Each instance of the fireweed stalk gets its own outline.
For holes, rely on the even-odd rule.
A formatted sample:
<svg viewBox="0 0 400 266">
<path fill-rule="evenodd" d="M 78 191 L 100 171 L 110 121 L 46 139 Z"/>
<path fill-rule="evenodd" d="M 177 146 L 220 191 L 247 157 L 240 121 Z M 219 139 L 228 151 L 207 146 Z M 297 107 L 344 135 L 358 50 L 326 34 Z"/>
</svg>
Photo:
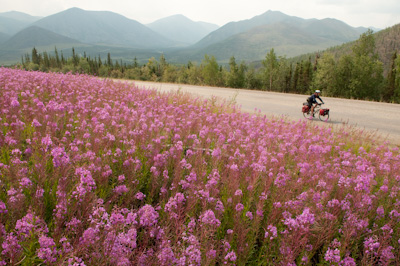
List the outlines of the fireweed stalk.
<svg viewBox="0 0 400 266">
<path fill-rule="evenodd" d="M 336 132 L 331 129 L 254 114 L 242 113 L 234 106 L 212 100 L 196 99 L 182 93 L 164 93 L 82 75 L 30 72 L 0 67 L 0 265 L 222 265 L 317 265 L 400 265 L 399 249 L 400 235 L 400 156 L 398 148 L 363 141 L 345 128 Z"/>
</svg>

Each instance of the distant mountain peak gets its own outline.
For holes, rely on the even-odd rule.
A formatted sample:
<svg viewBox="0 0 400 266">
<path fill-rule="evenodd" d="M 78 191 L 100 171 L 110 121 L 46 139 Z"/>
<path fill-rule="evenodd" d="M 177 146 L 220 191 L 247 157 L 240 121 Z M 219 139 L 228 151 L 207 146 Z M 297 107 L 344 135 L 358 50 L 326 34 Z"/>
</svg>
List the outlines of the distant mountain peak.
<svg viewBox="0 0 400 266">
<path fill-rule="evenodd" d="M 0 32 L 4 33 L 4 34 L 12 36 L 21 30 L 27 27 L 32 23 L 40 19 L 42 17 L 38 17 L 32 16 L 28 14 L 17 11 L 10 11 L 8 12 L 0 13 Z"/>
<path fill-rule="evenodd" d="M 290 16 L 278 11 L 269 10 L 252 18 L 240 21 L 227 23 L 217 30 L 212 32 L 193 46 L 199 53 L 220 55 L 226 61 L 233 55 L 238 55 L 245 60 L 255 60 L 258 58 L 262 58 L 269 49 L 273 48 L 281 54 L 279 55 L 295 56 L 299 54 L 303 51 L 306 53 L 323 49 L 346 42 L 356 40 L 360 34 L 358 30 L 336 19 L 305 19 L 294 16 Z"/>
<path fill-rule="evenodd" d="M 44 18 L 36 22 L 35 25 L 63 35 L 71 38 L 76 39 L 88 44 L 101 45 L 108 45 L 133 48 L 154 48 L 174 46 L 174 42 L 166 38 L 151 30 L 144 25 L 135 20 L 129 19 L 119 14 L 108 11 L 88 11 L 75 7 Z"/>
<path fill-rule="evenodd" d="M 182 43 L 182 45 L 189 45 L 195 43 L 211 32 L 220 27 L 214 24 L 203 22 L 195 22 L 185 16 L 181 14 L 177 14 L 157 20 L 152 23 L 145 25 L 154 31 L 164 36 L 164 37 L 176 40 Z"/>
</svg>

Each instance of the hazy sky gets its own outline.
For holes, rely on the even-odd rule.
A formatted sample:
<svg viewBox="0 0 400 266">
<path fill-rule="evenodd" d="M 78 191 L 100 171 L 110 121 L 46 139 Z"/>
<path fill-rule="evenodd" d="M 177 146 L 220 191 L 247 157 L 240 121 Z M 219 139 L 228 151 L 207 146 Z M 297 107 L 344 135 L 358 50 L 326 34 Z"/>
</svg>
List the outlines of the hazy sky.
<svg viewBox="0 0 400 266">
<path fill-rule="evenodd" d="M 0 0 L 0 13 L 15 10 L 37 16 L 46 16 L 74 7 L 78 7 L 87 10 L 113 11 L 144 24 L 150 23 L 158 19 L 177 14 L 182 14 L 194 21 L 203 21 L 213 23 L 221 26 L 231 21 L 237 21 L 251 18 L 269 10 L 280 11 L 288 15 L 306 18 L 333 18 L 338 19 L 354 27 L 362 26 L 369 27 L 385 28 L 400 23 L 400 0 L 140 0 L 35 0 Z"/>
</svg>

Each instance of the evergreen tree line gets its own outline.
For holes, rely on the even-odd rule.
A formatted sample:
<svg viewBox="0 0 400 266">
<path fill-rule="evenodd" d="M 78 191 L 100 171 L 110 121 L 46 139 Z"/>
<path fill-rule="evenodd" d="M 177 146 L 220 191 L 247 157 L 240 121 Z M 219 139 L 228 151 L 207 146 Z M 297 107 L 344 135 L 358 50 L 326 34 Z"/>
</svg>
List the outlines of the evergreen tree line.
<svg viewBox="0 0 400 266">
<path fill-rule="evenodd" d="M 278 57 L 272 48 L 266 56 L 261 65 L 257 67 L 236 61 L 235 57 L 231 57 L 228 66 L 219 65 L 215 57 L 206 55 L 200 63 L 189 62 L 185 65 L 170 65 L 162 54 L 158 60 L 150 58 L 146 64 L 140 65 L 135 58 L 131 64 L 124 63 L 120 60 L 112 61 L 110 53 L 104 61 L 99 56 L 94 58 L 77 55 L 72 48 L 72 57 L 66 58 L 55 49 L 53 56 L 45 52 L 41 54 L 33 47 L 31 57 L 27 54 L 22 59 L 22 67 L 29 70 L 82 73 L 104 77 L 188 84 L 250 89 L 302 94 L 307 94 L 316 89 L 320 89 L 327 96 L 356 99 L 400 103 L 400 56 L 394 50 L 391 66 L 384 77 L 383 65 L 375 51 L 375 40 L 371 30 L 361 35 L 353 47 L 352 52 L 344 55 L 337 59 L 332 53 L 326 52 L 321 55 L 317 55 L 315 60 L 311 62 L 311 58 L 294 63 L 284 57 Z"/>
</svg>

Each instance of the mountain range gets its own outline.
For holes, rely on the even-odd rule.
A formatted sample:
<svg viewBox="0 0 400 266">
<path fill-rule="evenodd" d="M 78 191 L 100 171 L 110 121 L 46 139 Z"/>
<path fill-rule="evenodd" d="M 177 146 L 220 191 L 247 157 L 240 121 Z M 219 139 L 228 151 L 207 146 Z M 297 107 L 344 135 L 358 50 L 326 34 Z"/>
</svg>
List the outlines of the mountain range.
<svg viewBox="0 0 400 266">
<path fill-rule="evenodd" d="M 66 55 L 71 51 L 72 47 L 79 53 L 105 58 L 109 52 L 114 59 L 130 61 L 135 57 L 140 61 L 146 62 L 150 57 L 158 57 L 163 53 L 169 62 L 184 63 L 203 60 L 205 54 L 215 56 L 219 62 L 228 62 L 230 57 L 234 56 L 238 60 L 253 61 L 263 59 L 272 47 L 278 55 L 290 57 L 321 50 L 358 39 L 361 33 L 365 32 L 368 28 L 355 28 L 335 19 L 304 19 L 284 14 L 278 11 L 269 11 L 249 19 L 236 22 L 230 22 L 221 27 L 211 23 L 203 22 L 195 22 L 182 15 L 176 15 L 161 19 L 146 25 L 112 12 L 104 11 L 89 11 L 77 8 L 73 8 L 45 17 L 36 17 L 16 11 L 0 13 L 0 64 L 9 64 L 19 62 L 23 55 L 30 52 L 34 46 L 40 52 L 53 52 L 55 47 Z"/>
</svg>

